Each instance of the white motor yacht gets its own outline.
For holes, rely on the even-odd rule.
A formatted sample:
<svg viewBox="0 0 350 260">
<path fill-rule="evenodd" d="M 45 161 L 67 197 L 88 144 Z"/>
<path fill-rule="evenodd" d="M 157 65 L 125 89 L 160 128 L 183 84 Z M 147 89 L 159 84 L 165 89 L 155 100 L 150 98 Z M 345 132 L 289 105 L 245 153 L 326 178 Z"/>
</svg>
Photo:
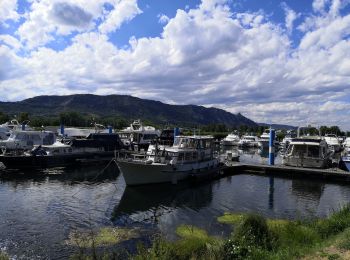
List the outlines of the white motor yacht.
<svg viewBox="0 0 350 260">
<path fill-rule="evenodd" d="M 147 149 L 150 143 L 154 140 L 160 137 L 161 132 L 153 127 L 151 126 L 144 126 L 140 120 L 135 120 L 130 126 L 118 132 L 119 135 L 121 139 L 125 146 L 129 146 L 134 149 L 139 150 L 137 149 L 142 148 Z"/>
<path fill-rule="evenodd" d="M 297 137 L 297 135 L 294 130 L 288 130 L 286 134 L 281 143 L 281 146 L 283 150 L 286 150 L 289 144 L 292 139 Z"/>
<path fill-rule="evenodd" d="M 14 130 L 8 139 L 0 141 L 0 147 L 3 152 L 3 153 L 7 151 L 14 150 L 27 150 L 31 149 L 36 145 L 49 145 L 53 144 L 56 140 L 55 134 L 53 132 L 49 131 L 30 131 Z"/>
<path fill-rule="evenodd" d="M 329 149 L 333 150 L 334 152 L 338 152 L 342 149 L 341 148 L 338 137 L 334 134 L 326 134 L 324 138 L 328 145 Z"/>
<path fill-rule="evenodd" d="M 86 128 L 72 127 L 64 128 L 64 136 L 62 136 L 61 132 L 61 128 L 57 130 L 58 135 L 63 137 L 71 139 L 78 138 L 87 138 L 90 134 L 99 133 L 109 133 L 109 129 L 108 129 L 103 125 L 94 123 L 94 127 Z"/>
<path fill-rule="evenodd" d="M 244 147 L 258 147 L 258 137 L 256 136 L 250 135 L 246 135 L 244 136 L 243 136 L 239 142 L 239 146 Z"/>
<path fill-rule="evenodd" d="M 343 143 L 343 147 L 345 152 L 350 152 L 350 137 L 347 137 Z"/>
<path fill-rule="evenodd" d="M 240 138 L 238 134 L 234 132 L 229 134 L 225 137 L 225 138 L 221 140 L 220 144 L 224 146 L 234 146 L 239 144 Z"/>
<path fill-rule="evenodd" d="M 268 149 L 269 147 L 270 133 L 270 129 L 265 129 L 263 133 L 258 140 L 258 147 L 261 149 Z M 277 141 L 275 137 L 274 144 L 275 145 L 277 145 Z"/>
<path fill-rule="evenodd" d="M 301 136 L 300 132 L 301 127 L 298 131 L 298 137 L 290 139 L 289 145 L 283 157 L 283 164 L 289 166 L 301 167 L 316 168 L 326 168 L 331 161 L 331 157 L 333 153 L 328 147 L 327 142 L 319 136 Z"/>
<path fill-rule="evenodd" d="M 125 181 L 127 185 L 135 185 L 155 183 L 162 183 L 166 182 L 177 183 L 177 181 L 183 180 L 193 175 L 199 176 L 219 170 L 219 159 L 214 157 L 214 140 L 212 136 L 176 136 L 174 142 L 173 146 L 163 146 L 161 147 L 150 145 L 148 150 L 146 158 L 139 159 L 123 158 L 117 158 L 117 164 L 124 177 Z"/>
<path fill-rule="evenodd" d="M 23 130 L 30 131 L 34 130 L 29 126 L 29 121 L 25 121 L 21 123 L 20 123 L 15 119 L 0 125 L 0 140 L 7 140 L 13 131 L 18 130 Z"/>
</svg>

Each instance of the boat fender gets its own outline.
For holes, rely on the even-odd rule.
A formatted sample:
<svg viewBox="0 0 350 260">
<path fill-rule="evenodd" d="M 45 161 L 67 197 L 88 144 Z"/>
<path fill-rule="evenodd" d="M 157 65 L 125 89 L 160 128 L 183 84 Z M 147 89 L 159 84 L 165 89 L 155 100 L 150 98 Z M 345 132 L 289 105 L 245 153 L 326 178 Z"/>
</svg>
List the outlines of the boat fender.
<svg viewBox="0 0 350 260">
<path fill-rule="evenodd" d="M 152 164 L 154 162 L 152 160 L 148 160 L 147 159 L 146 164 Z"/>
</svg>

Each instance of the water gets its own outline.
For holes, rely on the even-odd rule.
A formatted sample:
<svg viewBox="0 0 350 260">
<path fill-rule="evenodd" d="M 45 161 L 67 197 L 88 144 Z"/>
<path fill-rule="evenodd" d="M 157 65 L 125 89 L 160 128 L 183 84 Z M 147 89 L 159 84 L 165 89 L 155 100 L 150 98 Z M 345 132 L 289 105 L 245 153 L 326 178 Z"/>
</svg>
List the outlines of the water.
<svg viewBox="0 0 350 260">
<path fill-rule="evenodd" d="M 310 180 L 274 178 L 250 175 L 239 175 L 225 178 L 208 183 L 193 185 L 182 183 L 178 185 L 152 185 L 136 187 L 126 187 L 123 177 L 114 166 L 101 174 L 102 166 L 67 169 L 63 168 L 46 170 L 40 173 L 16 172 L 2 174 L 0 181 L 0 248 L 16 259 L 65 259 L 74 253 L 76 249 L 65 244 L 69 234 L 75 231 L 83 231 L 107 226 L 128 227 L 140 227 L 144 230 L 159 231 L 170 239 L 176 239 L 175 230 L 179 224 L 191 224 L 204 228 L 212 235 L 228 235 L 230 231 L 227 226 L 217 222 L 216 218 L 226 212 L 255 212 L 271 218 L 298 219 L 317 217 L 325 217 L 345 204 L 350 200 L 350 185 L 328 184 L 320 181 Z M 240 154 L 241 161 L 261 163 L 267 162 L 266 158 L 261 158 L 258 152 Z M 276 163 L 280 160 L 277 156 Z"/>
</svg>

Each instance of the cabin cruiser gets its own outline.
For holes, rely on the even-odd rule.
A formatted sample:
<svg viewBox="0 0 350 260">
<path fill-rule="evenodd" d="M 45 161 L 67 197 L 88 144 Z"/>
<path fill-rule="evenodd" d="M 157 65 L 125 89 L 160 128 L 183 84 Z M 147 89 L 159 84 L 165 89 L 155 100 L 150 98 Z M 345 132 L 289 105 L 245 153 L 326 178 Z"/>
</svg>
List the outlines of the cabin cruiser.
<svg viewBox="0 0 350 260">
<path fill-rule="evenodd" d="M 301 137 L 299 133 L 297 138 L 292 138 L 289 143 L 289 145 L 283 157 L 282 161 L 284 165 L 291 166 L 299 167 L 320 168 L 326 168 L 330 164 L 333 151 L 329 150 L 326 141 L 319 136 L 302 136 Z"/>
<path fill-rule="evenodd" d="M 229 134 L 222 140 L 221 140 L 220 144 L 224 146 L 234 146 L 239 144 L 240 138 L 238 134 L 234 132 Z"/>
<path fill-rule="evenodd" d="M 7 140 L 11 134 L 12 131 L 19 130 L 23 130 L 32 131 L 33 129 L 28 125 L 29 123 L 29 121 L 25 121 L 20 124 L 16 119 L 14 119 L 10 121 L 0 125 L 0 140 Z"/>
<path fill-rule="evenodd" d="M 176 136 L 172 147 L 167 146 L 159 147 L 156 145 L 150 145 L 147 151 L 145 158 L 117 158 L 117 164 L 124 177 L 125 181 L 127 185 L 135 185 L 170 182 L 174 184 L 191 176 L 203 176 L 209 173 L 218 171 L 219 167 L 219 159 L 214 157 L 214 140 L 212 136 Z"/>
<path fill-rule="evenodd" d="M 297 137 L 297 135 L 294 130 L 288 130 L 286 134 L 281 143 L 281 146 L 283 150 L 286 150 L 289 144 L 292 139 Z"/>
<path fill-rule="evenodd" d="M 263 133 L 258 140 L 258 145 L 259 149 L 268 149 L 269 147 L 270 133 L 270 129 L 265 129 Z M 275 145 L 279 144 L 278 143 L 275 137 L 274 144 Z"/>
<path fill-rule="evenodd" d="M 0 141 L 0 147 L 3 153 L 7 151 L 22 150 L 28 150 L 32 149 L 35 145 L 49 145 L 53 144 L 56 140 L 55 134 L 53 132 L 49 131 L 30 131 L 14 130 L 11 134 L 7 140 L 4 140 Z"/>
<path fill-rule="evenodd" d="M 0 140 L 4 140 L 8 139 L 8 138 L 11 134 L 11 130 L 4 126 L 0 125 Z"/>
<path fill-rule="evenodd" d="M 87 138 L 90 134 L 97 133 L 108 133 L 111 131 L 108 129 L 103 125 L 94 123 L 94 127 L 92 128 L 81 128 L 75 127 L 61 128 L 57 130 L 58 135 L 62 137 L 71 139 L 78 138 Z"/>
<path fill-rule="evenodd" d="M 130 126 L 118 132 L 119 135 L 121 139 L 125 146 L 128 146 L 135 150 L 143 149 L 147 150 L 148 147 L 151 142 L 156 139 L 160 137 L 160 131 L 151 126 L 143 126 L 143 125 L 140 120 L 135 120 Z"/>
<path fill-rule="evenodd" d="M 326 134 L 324 138 L 328 145 L 329 149 L 333 150 L 334 152 L 338 152 L 342 149 L 341 148 L 338 138 L 335 134 Z"/>
<path fill-rule="evenodd" d="M 343 145 L 342 143 L 345 152 L 350 152 L 350 137 L 347 137 L 343 143 Z"/>
<path fill-rule="evenodd" d="M 51 145 L 45 144 L 39 145 L 35 145 L 31 151 L 26 151 L 19 154 L 4 154 L 0 155 L 0 160 L 8 169 L 29 168 L 42 168 L 62 166 L 76 163 L 80 160 L 92 160 L 90 159 L 99 160 L 106 159 L 111 160 L 114 156 L 115 151 L 122 149 L 124 147 L 118 135 L 118 134 L 95 133 L 90 135 L 84 139 L 73 139 L 69 142 L 57 141 Z"/>
<path fill-rule="evenodd" d="M 257 147 L 258 145 L 258 137 L 256 136 L 250 135 L 247 135 L 243 136 L 239 142 L 239 146 L 244 147 Z"/>
</svg>

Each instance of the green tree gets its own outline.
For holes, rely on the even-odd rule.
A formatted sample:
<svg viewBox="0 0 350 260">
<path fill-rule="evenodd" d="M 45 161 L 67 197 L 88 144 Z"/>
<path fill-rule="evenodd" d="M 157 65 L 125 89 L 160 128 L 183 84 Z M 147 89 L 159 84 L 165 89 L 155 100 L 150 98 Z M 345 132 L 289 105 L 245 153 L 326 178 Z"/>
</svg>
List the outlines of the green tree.
<svg viewBox="0 0 350 260">
<path fill-rule="evenodd" d="M 29 119 L 29 113 L 27 112 L 21 112 L 18 118 L 18 121 L 21 123 L 25 121 L 28 121 Z"/>
</svg>

